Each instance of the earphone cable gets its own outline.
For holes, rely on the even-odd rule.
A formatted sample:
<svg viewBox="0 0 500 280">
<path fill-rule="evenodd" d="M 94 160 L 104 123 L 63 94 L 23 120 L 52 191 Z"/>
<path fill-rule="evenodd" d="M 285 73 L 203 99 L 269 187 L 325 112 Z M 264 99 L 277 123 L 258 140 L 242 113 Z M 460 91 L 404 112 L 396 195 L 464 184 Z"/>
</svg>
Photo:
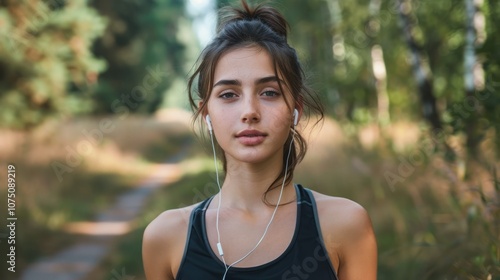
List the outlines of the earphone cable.
<svg viewBox="0 0 500 280">
<path fill-rule="evenodd" d="M 247 258 L 250 254 L 254 252 L 261 243 L 265 237 L 279 207 L 281 201 L 285 183 L 286 182 L 289 158 L 291 153 L 292 145 L 294 141 L 293 135 L 289 147 L 285 167 L 285 172 L 280 192 L 276 206 L 262 236 L 255 246 L 245 255 L 236 261 L 232 263 L 228 266 L 225 260 L 221 243 L 220 233 L 219 226 L 219 216 L 222 197 L 221 189 L 219 179 L 216 155 L 215 148 L 212 131 L 210 130 L 211 143 L 213 149 L 214 161 L 216 172 L 216 179 L 219 190 L 219 201 L 217 209 L 216 219 L 217 243 L 217 248 L 224 264 L 225 268 L 225 272 L 223 276 L 222 280 L 224 280 L 230 268 L 235 265 Z M 291 127 L 291 131 L 296 135 L 295 129 Z"/>
<path fill-rule="evenodd" d="M 218 171 L 218 167 L 216 154 L 212 130 L 209 130 L 211 141 L 213 151 L 213 155 L 216 174 L 216 180 L 219 191 L 219 200 L 217 209 L 216 220 L 216 227 L 218 243 L 216 244 L 220 254 L 222 251 L 222 247 L 220 241 L 219 220 L 219 215 L 222 196 L 221 194 L 221 190 Z M 222 252 L 221 256 L 224 262 L 225 267 L 227 265 L 226 264 L 223 257 L 223 253 Z"/>
</svg>

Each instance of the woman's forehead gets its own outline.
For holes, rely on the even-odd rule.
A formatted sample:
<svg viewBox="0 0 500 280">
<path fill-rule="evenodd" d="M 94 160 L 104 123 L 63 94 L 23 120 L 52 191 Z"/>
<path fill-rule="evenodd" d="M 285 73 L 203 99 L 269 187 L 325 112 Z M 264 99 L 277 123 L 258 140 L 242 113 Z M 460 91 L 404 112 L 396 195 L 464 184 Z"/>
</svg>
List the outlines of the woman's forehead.
<svg viewBox="0 0 500 280">
<path fill-rule="evenodd" d="M 221 56 L 215 67 L 214 77 L 215 83 L 218 79 L 225 78 L 245 77 L 252 76 L 263 75 L 267 76 L 275 73 L 273 62 L 268 52 L 260 48 L 250 47 L 243 48 L 239 48 L 228 51 Z"/>
<path fill-rule="evenodd" d="M 228 80 L 251 79 L 255 80 L 278 75 L 277 79 L 285 88 L 287 85 L 287 80 L 280 69 L 276 69 L 276 64 L 271 55 L 267 50 L 259 46 L 252 45 L 229 50 L 221 55 L 215 66 L 213 78 L 212 82 L 212 86 L 221 80 Z"/>
</svg>

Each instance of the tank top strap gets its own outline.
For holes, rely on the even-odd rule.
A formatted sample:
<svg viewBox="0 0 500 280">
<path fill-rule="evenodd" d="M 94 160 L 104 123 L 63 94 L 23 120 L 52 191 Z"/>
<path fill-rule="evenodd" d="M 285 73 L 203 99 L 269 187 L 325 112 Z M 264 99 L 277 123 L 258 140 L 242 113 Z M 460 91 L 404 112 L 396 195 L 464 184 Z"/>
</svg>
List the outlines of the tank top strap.
<svg viewBox="0 0 500 280">
<path fill-rule="evenodd" d="M 180 263 L 178 272 L 175 279 L 184 279 L 184 275 L 186 271 L 185 267 L 191 267 L 193 263 L 193 258 L 187 257 L 190 255 L 196 255 L 202 259 L 200 260 L 206 262 L 211 260 L 209 255 L 204 246 L 204 241 L 205 241 L 203 228 L 204 224 L 204 217 L 206 210 L 210 204 L 214 196 L 211 196 L 203 201 L 191 211 L 189 222 L 188 225 L 188 230 L 183 256 Z M 214 267 L 206 266 L 204 268 L 210 270 L 210 273 L 215 273 Z"/>
<path fill-rule="evenodd" d="M 308 206 L 304 211 L 309 212 L 309 216 L 311 213 L 314 218 L 315 226 L 314 228 L 322 244 L 323 243 L 324 244 L 323 234 L 322 233 L 320 225 L 318 212 L 317 208 L 316 201 L 312 192 L 310 189 L 302 187 L 301 185 L 297 185 L 301 194 L 302 202 L 300 203 L 303 203 Z"/>
<path fill-rule="evenodd" d="M 335 269 L 327 252 L 326 246 L 324 241 L 319 219 L 318 211 L 316 201 L 312 192 L 310 189 L 306 188 L 299 184 L 296 185 L 298 195 L 297 202 L 300 209 L 300 216 L 301 226 L 299 235 L 301 239 L 299 242 L 303 244 L 307 244 L 310 246 L 315 246 L 313 253 L 314 258 L 319 260 L 324 258 L 324 265 L 329 268 L 329 269 L 333 275 L 330 275 L 331 278 L 324 278 L 327 279 L 338 279 Z"/>
</svg>

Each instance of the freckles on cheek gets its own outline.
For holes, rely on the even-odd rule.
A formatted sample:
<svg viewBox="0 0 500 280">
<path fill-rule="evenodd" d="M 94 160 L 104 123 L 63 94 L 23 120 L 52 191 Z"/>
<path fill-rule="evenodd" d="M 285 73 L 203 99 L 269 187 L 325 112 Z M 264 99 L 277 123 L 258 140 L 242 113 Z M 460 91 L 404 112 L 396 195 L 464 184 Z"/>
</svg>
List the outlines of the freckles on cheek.
<svg viewBox="0 0 500 280">
<path fill-rule="evenodd" d="M 275 115 L 271 123 L 271 129 L 276 132 L 285 131 L 289 130 L 290 126 L 290 120 L 286 117 L 282 115 Z"/>
</svg>

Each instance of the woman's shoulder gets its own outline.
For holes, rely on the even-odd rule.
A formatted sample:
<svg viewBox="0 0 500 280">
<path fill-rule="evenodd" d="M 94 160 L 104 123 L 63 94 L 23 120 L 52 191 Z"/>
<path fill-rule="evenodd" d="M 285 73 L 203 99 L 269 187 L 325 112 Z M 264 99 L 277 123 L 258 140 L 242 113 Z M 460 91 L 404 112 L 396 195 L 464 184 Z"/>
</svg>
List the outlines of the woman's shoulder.
<svg viewBox="0 0 500 280">
<path fill-rule="evenodd" d="M 185 243 L 186 243 L 188 227 L 191 213 L 197 205 L 192 205 L 187 207 L 169 210 L 165 211 L 156 217 L 146 228 L 143 235 L 143 240 L 142 253 L 144 266 L 147 278 L 156 279 L 164 279 L 166 274 L 168 279 L 174 279 L 173 275 L 177 269 L 176 264 L 180 263 L 180 258 L 182 258 Z"/>
<path fill-rule="evenodd" d="M 158 215 L 154 220 L 149 223 L 145 230 L 144 234 L 145 238 L 156 240 L 164 240 L 177 237 L 179 230 L 186 229 L 186 231 L 189 224 L 190 216 L 192 211 L 198 204 L 185 207 L 167 210 Z"/>
<path fill-rule="evenodd" d="M 326 195 L 318 192 L 313 191 L 314 197 L 316 201 L 318 215 L 321 225 L 322 231 L 335 238 L 338 242 L 343 241 L 348 242 L 360 238 L 368 232 L 372 232 L 372 225 L 371 220 L 365 208 L 355 201 L 345 198 Z"/>
<path fill-rule="evenodd" d="M 369 216 L 366 210 L 359 204 L 349 199 L 338 197 L 328 196 L 317 192 L 313 192 L 316 202 L 318 212 L 318 216 L 321 227 L 321 233 L 332 262 L 337 269 L 339 279 L 376 279 L 377 261 L 377 246 L 372 224 Z"/>
</svg>

